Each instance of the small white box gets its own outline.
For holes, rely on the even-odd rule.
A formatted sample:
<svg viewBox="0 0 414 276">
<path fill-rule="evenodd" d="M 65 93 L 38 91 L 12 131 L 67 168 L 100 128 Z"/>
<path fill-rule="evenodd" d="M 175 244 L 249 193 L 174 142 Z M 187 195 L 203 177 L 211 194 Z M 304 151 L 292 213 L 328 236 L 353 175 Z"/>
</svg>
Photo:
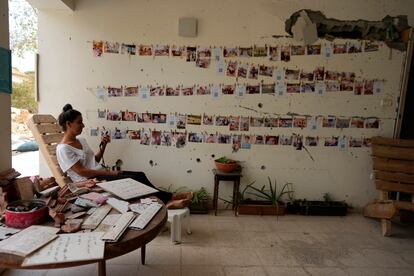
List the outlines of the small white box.
<svg viewBox="0 0 414 276">
<path fill-rule="evenodd" d="M 179 18 L 179 36 L 186 37 L 196 37 L 197 35 L 197 19 L 195 18 Z"/>
</svg>

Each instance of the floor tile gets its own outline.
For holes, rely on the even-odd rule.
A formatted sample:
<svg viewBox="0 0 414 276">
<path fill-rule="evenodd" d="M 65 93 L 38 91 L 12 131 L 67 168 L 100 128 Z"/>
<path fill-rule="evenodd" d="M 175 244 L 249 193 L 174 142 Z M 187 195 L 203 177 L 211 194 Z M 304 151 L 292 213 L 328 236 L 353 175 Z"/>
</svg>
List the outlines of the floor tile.
<svg viewBox="0 0 414 276">
<path fill-rule="evenodd" d="M 181 246 L 179 245 L 171 245 L 165 246 L 151 245 L 147 246 L 146 253 L 146 264 L 157 265 L 180 265 L 181 257 Z"/>
<path fill-rule="evenodd" d="M 58 269 L 52 269 L 47 271 L 45 275 L 46 276 L 74 276 L 72 275 L 82 276 L 97 275 L 97 264 L 89 264 L 91 265 L 86 265 L 77 267 L 73 267 Z"/>
<path fill-rule="evenodd" d="M 47 270 L 32 270 L 14 269 L 7 269 L 2 272 L 4 273 L 0 273 L 1 276 L 44 276 L 47 272 Z"/>
<path fill-rule="evenodd" d="M 264 268 L 268 275 L 275 276 L 308 276 L 309 274 L 301 267 L 293 267 L 275 266 L 265 266 Z"/>
<path fill-rule="evenodd" d="M 388 268 L 376 268 L 370 267 L 368 268 L 350 268 L 344 269 L 352 276 L 391 276 L 389 275 L 396 276 L 412 276 L 413 274 L 413 269 L 408 269 Z"/>
<path fill-rule="evenodd" d="M 337 266 L 341 264 L 337 262 L 338 254 L 342 254 L 342 250 L 335 248 L 331 248 L 325 247 L 327 248 L 318 247 L 320 248 L 300 247 L 294 247 L 285 249 L 296 259 L 296 261 L 300 264 L 304 266 Z"/>
<path fill-rule="evenodd" d="M 138 274 L 136 275 L 155 276 L 180 276 L 181 274 L 181 270 L 180 266 L 157 265 L 155 265 L 149 264 L 151 265 L 139 266 L 138 267 Z M 126 276 L 128 275 L 123 275 Z"/>
<path fill-rule="evenodd" d="M 260 265 L 261 263 L 255 251 L 250 249 L 238 248 L 218 248 L 218 253 L 222 264 L 228 266 L 249 266 Z"/>
<path fill-rule="evenodd" d="M 106 268 L 106 274 L 109 275 L 127 275 L 129 276 L 138 275 L 138 265 L 124 265 L 126 264 L 121 265 L 117 264 L 119 265 L 107 265 Z"/>
<path fill-rule="evenodd" d="M 348 274 L 347 272 L 340 268 L 334 267 L 315 267 L 311 268 L 305 268 L 311 275 L 320 276 L 333 276 L 331 275 L 340 276 L 347 276 Z"/>
<path fill-rule="evenodd" d="M 250 275 L 259 276 L 266 276 L 266 273 L 262 266 L 249 266 L 245 267 L 237 266 L 231 266 L 229 267 L 225 267 L 226 276 L 252 276 Z"/>
<path fill-rule="evenodd" d="M 183 246 L 182 249 L 182 264 L 185 265 L 220 265 L 222 264 L 222 260 L 220 260 L 219 255 L 218 249 L 214 247 L 187 246 Z"/>
<path fill-rule="evenodd" d="M 291 255 L 288 251 L 281 247 L 274 247 L 272 248 L 259 248 L 255 249 L 255 251 L 260 260 L 262 264 L 262 265 L 267 266 L 277 265 L 282 266 L 298 266 L 298 262 L 296 261 L 295 257 Z"/>
<path fill-rule="evenodd" d="M 195 265 L 183 265 L 181 269 L 182 271 L 182 276 L 223 276 L 225 275 L 224 268 L 221 266 L 215 265 L 211 266 Z"/>
</svg>

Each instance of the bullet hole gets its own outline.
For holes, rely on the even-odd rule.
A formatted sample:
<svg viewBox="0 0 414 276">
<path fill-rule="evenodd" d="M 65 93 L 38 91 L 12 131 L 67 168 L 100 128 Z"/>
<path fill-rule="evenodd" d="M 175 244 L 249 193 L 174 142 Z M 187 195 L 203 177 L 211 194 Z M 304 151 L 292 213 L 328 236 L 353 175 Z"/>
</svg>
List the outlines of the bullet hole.
<svg viewBox="0 0 414 276">
<path fill-rule="evenodd" d="M 157 166 L 159 164 L 155 163 L 154 166 Z"/>
<path fill-rule="evenodd" d="M 187 172 L 188 174 L 192 173 L 192 170 L 187 170 Z"/>
<path fill-rule="evenodd" d="M 199 163 L 202 161 L 200 160 L 202 159 L 198 158 L 195 160 Z"/>
<path fill-rule="evenodd" d="M 145 70 L 141 69 L 139 70 L 142 72 Z"/>
<path fill-rule="evenodd" d="M 71 37 L 69 37 L 69 40 L 71 40 Z"/>
<path fill-rule="evenodd" d="M 153 160 L 150 160 L 149 163 L 151 166 L 154 166 L 154 164 Z"/>
<path fill-rule="evenodd" d="M 215 155 L 213 154 L 210 156 L 213 158 L 215 158 Z"/>
<path fill-rule="evenodd" d="M 265 170 L 266 168 L 263 164 L 261 167 L 261 170 Z"/>
<path fill-rule="evenodd" d="M 262 102 L 261 104 L 260 102 L 258 105 L 259 108 L 262 108 L 263 106 Z"/>
</svg>

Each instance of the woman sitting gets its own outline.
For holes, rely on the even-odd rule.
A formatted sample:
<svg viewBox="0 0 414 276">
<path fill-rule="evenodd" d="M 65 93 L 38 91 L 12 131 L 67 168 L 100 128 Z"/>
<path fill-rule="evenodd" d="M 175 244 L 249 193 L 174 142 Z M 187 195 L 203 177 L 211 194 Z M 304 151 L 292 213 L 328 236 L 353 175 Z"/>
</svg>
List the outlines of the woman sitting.
<svg viewBox="0 0 414 276">
<path fill-rule="evenodd" d="M 84 127 L 82 115 L 79 111 L 73 109 L 70 104 L 65 104 L 63 111 L 59 116 L 58 121 L 64 132 L 63 140 L 56 146 L 56 154 L 58 162 L 63 172 L 66 172 L 69 177 L 75 182 L 80 182 L 88 179 L 95 178 L 100 181 L 105 180 L 109 181 L 127 178 L 131 178 L 153 188 L 156 188 L 148 179 L 143 172 L 125 171 L 113 171 L 107 170 L 99 163 L 103 156 L 107 145 L 110 141 L 110 136 L 102 136 L 99 152 L 95 154 L 87 143 L 86 139 L 76 137 L 81 134 Z M 154 194 L 165 203 L 167 207 L 171 209 L 176 208 L 183 208 L 188 206 L 192 197 L 192 192 L 174 195 L 170 192 L 160 191 Z"/>
</svg>

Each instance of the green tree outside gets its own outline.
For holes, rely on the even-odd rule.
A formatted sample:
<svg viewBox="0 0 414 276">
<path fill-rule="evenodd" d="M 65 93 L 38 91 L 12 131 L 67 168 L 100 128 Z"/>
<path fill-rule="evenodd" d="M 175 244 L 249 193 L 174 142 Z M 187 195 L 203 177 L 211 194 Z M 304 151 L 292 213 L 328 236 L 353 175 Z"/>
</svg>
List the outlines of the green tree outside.
<svg viewBox="0 0 414 276">
<path fill-rule="evenodd" d="M 25 0 L 9 0 L 9 10 L 10 32 L 10 49 L 12 50 L 13 56 L 24 57 L 25 53 L 33 53 L 37 51 L 37 11 Z M 12 107 L 29 110 L 32 113 L 37 113 L 38 104 L 35 99 L 35 80 L 34 72 L 24 72 L 29 76 L 28 80 L 21 83 L 17 83 L 13 82 L 12 87 Z"/>
<path fill-rule="evenodd" d="M 12 87 L 12 107 L 29 110 L 30 113 L 37 113 L 38 105 L 35 99 L 35 89 L 34 72 L 25 72 L 29 76 L 28 80 L 21 83 L 17 83 L 13 82 Z"/>
</svg>

